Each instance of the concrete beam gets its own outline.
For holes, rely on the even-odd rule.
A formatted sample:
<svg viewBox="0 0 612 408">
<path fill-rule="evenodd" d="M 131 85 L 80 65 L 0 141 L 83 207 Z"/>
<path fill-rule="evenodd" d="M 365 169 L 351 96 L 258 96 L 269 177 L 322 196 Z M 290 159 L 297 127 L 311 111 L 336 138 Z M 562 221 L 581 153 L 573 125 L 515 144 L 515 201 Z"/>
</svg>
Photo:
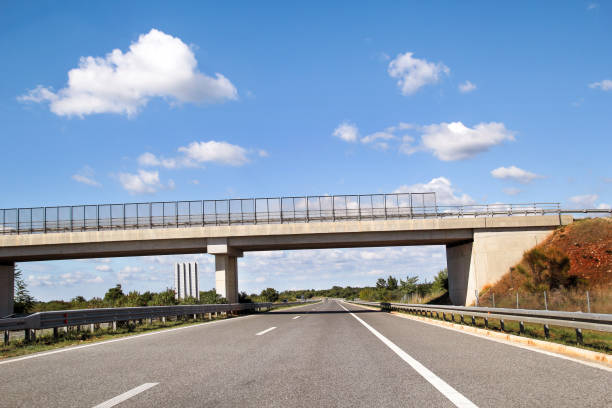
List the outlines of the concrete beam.
<svg viewBox="0 0 612 408">
<path fill-rule="evenodd" d="M 242 257 L 244 252 L 228 245 L 228 238 L 224 237 L 222 238 L 208 238 L 207 241 L 206 252 L 210 254 L 216 255 L 221 254 L 225 254 L 237 257 Z"/>
<path fill-rule="evenodd" d="M 14 280 L 15 264 L 12 262 L 8 263 L 0 263 L 0 318 L 10 315 L 14 312 Z"/>
<path fill-rule="evenodd" d="M 226 298 L 229 303 L 238 303 L 238 275 L 237 258 L 238 257 L 226 254 L 215 255 L 215 279 L 216 283 L 215 288 L 217 293 L 223 297 Z"/>
</svg>

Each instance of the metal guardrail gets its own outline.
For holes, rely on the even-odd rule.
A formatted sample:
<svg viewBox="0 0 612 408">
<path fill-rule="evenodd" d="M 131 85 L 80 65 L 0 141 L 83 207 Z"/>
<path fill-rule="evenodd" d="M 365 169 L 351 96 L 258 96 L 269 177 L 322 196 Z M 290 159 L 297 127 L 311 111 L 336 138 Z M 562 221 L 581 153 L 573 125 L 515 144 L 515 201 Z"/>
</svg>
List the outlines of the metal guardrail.
<svg viewBox="0 0 612 408">
<path fill-rule="evenodd" d="M 541 203 L 441 206 L 437 204 L 435 192 L 427 193 L 408 193 L 260 198 L 161 202 L 85 205 L 0 209 L 0 234 L 25 234 L 123 229 L 142 229 L 205 226 L 320 222 L 356 220 L 373 220 L 460 217 L 480 217 L 558 214 L 567 210 L 560 210 L 559 203 Z M 608 210 L 596 210 L 603 213 Z"/>
<path fill-rule="evenodd" d="M 405 311 L 433 317 L 434 312 L 439 319 L 440 315 L 445 320 L 448 313 L 454 322 L 454 315 L 459 315 L 462 323 L 465 315 L 472 317 L 472 324 L 475 324 L 474 317 L 485 318 L 485 326 L 488 326 L 488 319 L 497 319 L 501 321 L 502 330 L 504 330 L 504 320 L 519 321 L 521 333 L 524 333 L 524 322 L 544 325 L 545 336 L 549 337 L 549 326 L 556 326 L 574 328 L 579 342 L 583 341 L 581 330 L 585 329 L 606 332 L 612 332 L 612 314 L 605 314 L 574 312 L 498 308 L 433 305 L 356 301 L 352 303 L 380 307 L 385 310 Z"/>
<path fill-rule="evenodd" d="M 269 303 L 248 303 L 189 305 L 163 306 L 135 307 L 87 309 L 39 312 L 23 317 L 0 319 L 0 331 L 34 330 L 73 326 L 134 320 L 175 316 L 180 316 L 213 313 L 268 309 L 276 307 L 292 306 L 313 303 L 311 301 L 303 302 Z"/>
</svg>

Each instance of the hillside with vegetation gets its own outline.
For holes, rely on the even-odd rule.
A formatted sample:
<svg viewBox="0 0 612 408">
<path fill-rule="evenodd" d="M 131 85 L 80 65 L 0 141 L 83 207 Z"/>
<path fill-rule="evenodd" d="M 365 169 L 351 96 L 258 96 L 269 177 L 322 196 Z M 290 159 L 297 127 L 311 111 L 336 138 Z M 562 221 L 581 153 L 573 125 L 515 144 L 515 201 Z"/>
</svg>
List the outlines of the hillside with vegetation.
<svg viewBox="0 0 612 408">
<path fill-rule="evenodd" d="M 490 306 L 494 301 L 497 307 L 516 307 L 516 298 L 518 293 L 520 308 L 551 309 L 603 313 L 612 313 L 612 218 L 595 218 L 577 220 L 571 224 L 557 229 L 544 241 L 524 254 L 522 260 L 497 282 L 480 293 L 479 304 Z"/>
</svg>

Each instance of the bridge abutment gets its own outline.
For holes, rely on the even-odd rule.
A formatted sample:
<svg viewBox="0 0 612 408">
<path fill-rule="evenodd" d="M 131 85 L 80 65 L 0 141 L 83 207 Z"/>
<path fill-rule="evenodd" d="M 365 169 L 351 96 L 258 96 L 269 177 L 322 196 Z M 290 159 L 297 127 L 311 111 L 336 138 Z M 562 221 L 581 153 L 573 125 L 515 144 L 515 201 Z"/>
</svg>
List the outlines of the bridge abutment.
<svg viewBox="0 0 612 408">
<path fill-rule="evenodd" d="M 475 230 L 473 242 L 446 245 L 446 249 L 449 284 L 449 294 L 453 305 L 470 305 L 476 301 L 476 292 L 497 281 L 514 265 L 520 261 L 524 253 L 540 243 L 554 230 L 554 226 L 528 228 L 489 229 Z"/>
<path fill-rule="evenodd" d="M 14 310 L 14 282 L 15 262 L 9 262 L 7 263 L 0 263 L 0 318 L 12 314 Z"/>
</svg>

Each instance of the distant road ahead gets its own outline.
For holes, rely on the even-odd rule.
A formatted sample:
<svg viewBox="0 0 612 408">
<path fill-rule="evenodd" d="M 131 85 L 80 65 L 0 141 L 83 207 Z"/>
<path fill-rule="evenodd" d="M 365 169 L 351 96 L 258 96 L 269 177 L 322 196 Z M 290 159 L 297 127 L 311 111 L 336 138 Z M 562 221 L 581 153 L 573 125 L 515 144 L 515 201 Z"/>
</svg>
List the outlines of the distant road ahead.
<svg viewBox="0 0 612 408">
<path fill-rule="evenodd" d="M 125 339 L 31 358 L 0 362 L 0 406 L 5 407 L 232 407 L 243 406 L 266 407 L 451 407 L 455 406 L 474 407 L 607 407 L 612 406 L 612 372 L 555 357 L 336 301 L 328 302 Z"/>
</svg>

